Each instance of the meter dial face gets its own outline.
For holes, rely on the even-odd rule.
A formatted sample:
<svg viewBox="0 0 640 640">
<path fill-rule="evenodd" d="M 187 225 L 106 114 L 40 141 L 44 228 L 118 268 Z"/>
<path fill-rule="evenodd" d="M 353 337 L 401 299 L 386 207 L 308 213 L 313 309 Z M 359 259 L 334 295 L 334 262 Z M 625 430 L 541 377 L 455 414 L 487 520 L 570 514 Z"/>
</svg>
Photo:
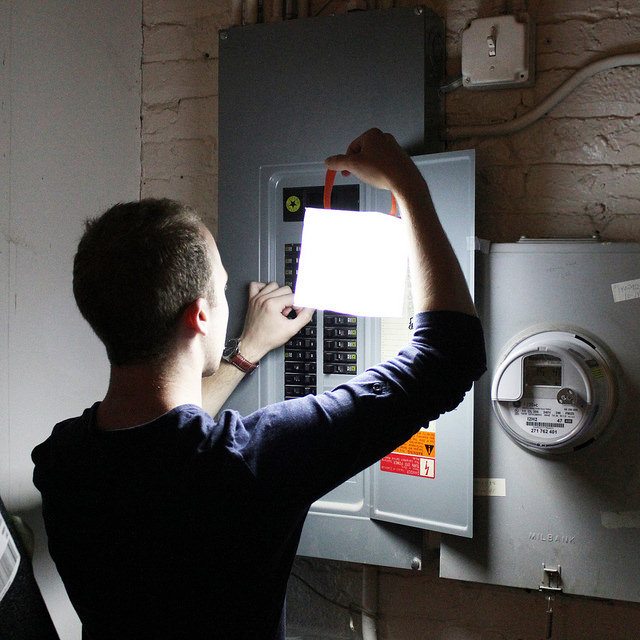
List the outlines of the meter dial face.
<svg viewBox="0 0 640 640">
<path fill-rule="evenodd" d="M 562 379 L 562 362 L 560 358 L 554 356 L 542 354 L 525 357 L 525 384 L 527 387 L 546 386 L 560 387 Z"/>
<path fill-rule="evenodd" d="M 494 412 L 504 430 L 521 446 L 542 453 L 562 453 L 586 446 L 597 438 L 610 421 L 616 402 L 616 385 L 606 352 L 592 341 L 574 332 L 556 331 L 543 331 L 526 337 L 512 348 L 497 368 L 492 385 L 492 401 Z"/>
<path fill-rule="evenodd" d="M 551 441 L 568 436 L 582 421 L 584 412 L 579 407 L 581 400 L 577 393 L 564 393 L 570 398 L 569 402 L 560 403 L 558 397 L 562 389 L 563 365 L 561 358 L 550 354 L 536 354 L 525 357 L 523 362 L 524 374 L 524 390 L 522 399 L 512 403 L 508 410 L 512 424 L 522 431 L 523 437 Z"/>
<path fill-rule="evenodd" d="M 511 406 L 506 408 L 512 425 L 519 429 L 525 438 L 553 441 L 566 437 L 579 426 L 585 416 L 579 405 L 582 401 L 576 392 L 565 391 L 563 398 L 568 395 L 569 401 L 560 403 L 559 396 L 562 390 L 562 359 L 548 354 L 536 354 L 524 358 L 524 392 L 521 400 L 514 401 Z"/>
</svg>

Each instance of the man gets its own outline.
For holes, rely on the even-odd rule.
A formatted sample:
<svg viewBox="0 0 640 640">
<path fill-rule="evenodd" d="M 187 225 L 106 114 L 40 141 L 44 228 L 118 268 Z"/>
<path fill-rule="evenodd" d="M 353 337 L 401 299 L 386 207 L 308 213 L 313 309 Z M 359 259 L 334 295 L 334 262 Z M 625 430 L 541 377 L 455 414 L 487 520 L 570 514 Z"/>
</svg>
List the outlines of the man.
<svg viewBox="0 0 640 640">
<path fill-rule="evenodd" d="M 298 308 L 296 319 L 287 318 L 294 300 L 289 288 L 253 283 L 238 367 L 221 360 L 228 313 L 224 292 L 226 277 L 213 238 L 188 210 L 173 203 L 150 201 L 116 206 L 91 223 L 80 243 L 74 266 L 74 291 L 80 309 L 105 344 L 111 363 L 111 378 L 105 399 L 79 416 L 56 425 L 50 438 L 34 450 L 34 482 L 41 491 L 51 553 L 89 638 L 93 640 L 202 638 L 283 640 L 285 588 L 305 516 L 311 503 L 407 440 L 421 425 L 454 408 L 484 369 L 483 335 L 461 270 L 437 218 L 426 185 L 415 165 L 390 135 L 371 129 L 355 140 L 344 154 L 327 159 L 327 167 L 352 174 L 377 187 L 393 190 L 409 229 L 415 331 L 413 341 L 395 358 L 369 370 L 331 392 L 275 404 L 243 417 L 232 411 L 222 411 L 217 422 L 211 417 L 244 375 L 243 370 L 292 336 L 309 320 L 312 311 Z"/>
</svg>

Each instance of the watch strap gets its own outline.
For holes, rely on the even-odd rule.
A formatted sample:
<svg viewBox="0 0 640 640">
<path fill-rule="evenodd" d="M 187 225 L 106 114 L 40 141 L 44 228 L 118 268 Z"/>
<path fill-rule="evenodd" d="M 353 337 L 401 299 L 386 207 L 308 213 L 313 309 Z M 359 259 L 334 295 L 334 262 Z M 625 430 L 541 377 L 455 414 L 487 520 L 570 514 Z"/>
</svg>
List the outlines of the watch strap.
<svg viewBox="0 0 640 640">
<path fill-rule="evenodd" d="M 259 365 L 251 362 L 245 358 L 237 351 L 235 354 L 228 358 L 228 362 L 233 365 L 246 374 L 253 372 Z"/>
</svg>

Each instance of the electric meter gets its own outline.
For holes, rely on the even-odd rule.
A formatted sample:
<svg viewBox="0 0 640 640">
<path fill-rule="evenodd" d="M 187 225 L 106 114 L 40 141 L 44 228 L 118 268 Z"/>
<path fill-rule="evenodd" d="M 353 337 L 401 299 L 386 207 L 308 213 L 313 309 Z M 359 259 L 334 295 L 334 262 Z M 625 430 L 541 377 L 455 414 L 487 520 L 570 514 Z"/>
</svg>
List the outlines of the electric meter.
<svg viewBox="0 0 640 640">
<path fill-rule="evenodd" d="M 610 360 L 603 348 L 578 331 L 549 330 L 537 332 L 517 341 L 500 363 L 493 378 L 491 395 L 494 412 L 507 434 L 523 447 L 540 453 L 562 453 L 575 450 L 591 443 L 600 435 L 610 421 L 616 405 L 616 383 Z"/>
</svg>

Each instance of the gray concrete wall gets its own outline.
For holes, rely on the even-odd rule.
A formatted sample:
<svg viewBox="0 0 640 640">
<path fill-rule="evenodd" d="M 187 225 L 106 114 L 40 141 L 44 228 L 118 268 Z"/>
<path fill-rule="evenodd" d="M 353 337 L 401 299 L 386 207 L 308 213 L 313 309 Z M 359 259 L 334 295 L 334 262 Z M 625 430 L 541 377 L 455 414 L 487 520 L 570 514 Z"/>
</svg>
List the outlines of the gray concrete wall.
<svg viewBox="0 0 640 640">
<path fill-rule="evenodd" d="M 39 509 L 39 495 L 32 485 L 31 448 L 49 435 L 54 422 L 79 413 L 104 393 L 109 376 L 104 350 L 76 309 L 71 288 L 72 259 L 85 220 L 118 201 L 139 198 L 140 156 L 140 119 L 141 2 L 125 0 L 95 0 L 91 2 L 0 0 L 0 219 L 0 481 L 0 490 L 9 510 L 21 514 L 37 534 L 35 572 L 62 639 L 80 640 L 79 624 L 46 551 Z"/>
</svg>

